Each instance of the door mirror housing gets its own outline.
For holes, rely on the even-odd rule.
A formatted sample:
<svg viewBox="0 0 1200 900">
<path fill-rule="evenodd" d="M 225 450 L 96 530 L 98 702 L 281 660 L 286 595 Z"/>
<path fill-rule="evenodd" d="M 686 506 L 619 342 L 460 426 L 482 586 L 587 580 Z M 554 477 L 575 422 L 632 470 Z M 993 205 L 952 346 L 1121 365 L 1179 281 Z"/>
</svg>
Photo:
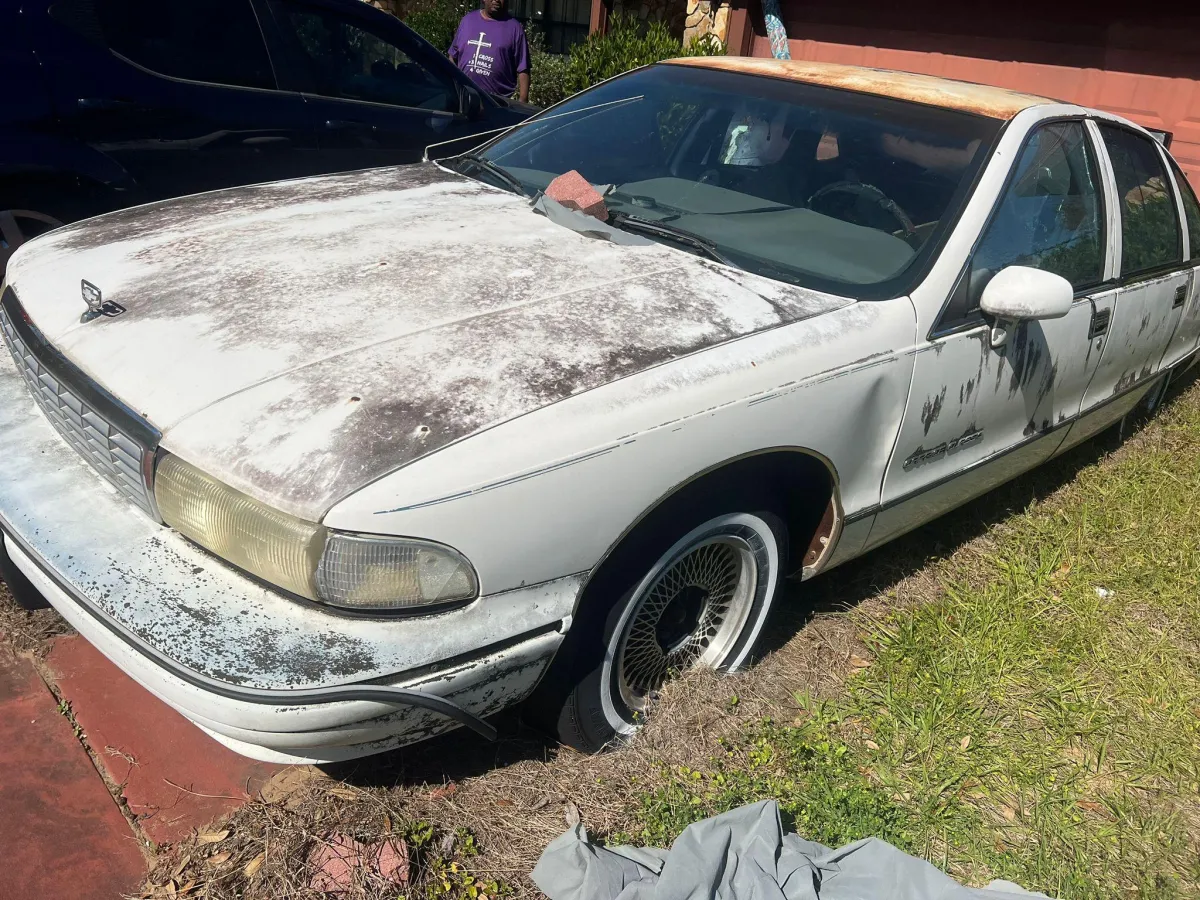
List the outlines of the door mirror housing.
<svg viewBox="0 0 1200 900">
<path fill-rule="evenodd" d="M 464 88 L 462 92 L 462 113 L 469 121 L 475 121 L 481 118 L 484 113 L 484 103 L 482 98 L 476 90 L 472 88 Z"/>
<path fill-rule="evenodd" d="M 1066 279 L 1054 273 L 1030 267 L 1013 265 L 1004 268 L 987 283 L 980 299 L 980 310 L 996 319 L 992 328 L 991 343 L 994 348 L 1005 344 L 1012 329 L 1018 322 L 1063 317 L 1069 312 L 1074 300 L 1074 289 Z"/>
</svg>

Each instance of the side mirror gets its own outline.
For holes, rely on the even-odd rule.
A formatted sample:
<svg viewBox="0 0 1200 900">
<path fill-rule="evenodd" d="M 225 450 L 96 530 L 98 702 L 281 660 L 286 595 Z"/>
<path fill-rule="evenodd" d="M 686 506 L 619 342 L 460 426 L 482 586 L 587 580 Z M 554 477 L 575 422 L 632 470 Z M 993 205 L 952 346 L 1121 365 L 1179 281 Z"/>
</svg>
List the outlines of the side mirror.
<svg viewBox="0 0 1200 900">
<path fill-rule="evenodd" d="M 1074 301 L 1074 289 L 1066 279 L 1056 274 L 1031 267 L 1013 265 L 1004 268 L 987 283 L 980 299 L 980 309 L 996 319 L 991 335 L 991 347 L 997 348 L 1005 344 L 1013 327 L 1020 321 L 1057 318 L 1067 315 Z"/>
<path fill-rule="evenodd" d="M 482 99 L 477 91 L 470 88 L 463 89 L 462 113 L 468 120 L 475 121 L 482 117 L 484 110 L 484 104 Z"/>
</svg>

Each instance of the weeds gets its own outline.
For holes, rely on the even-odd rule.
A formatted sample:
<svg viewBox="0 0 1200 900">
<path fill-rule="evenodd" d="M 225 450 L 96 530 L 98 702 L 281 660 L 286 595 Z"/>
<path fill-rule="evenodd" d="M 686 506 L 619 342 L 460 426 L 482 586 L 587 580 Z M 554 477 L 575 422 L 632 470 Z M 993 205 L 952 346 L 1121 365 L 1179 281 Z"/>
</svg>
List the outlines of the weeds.
<svg viewBox="0 0 1200 900">
<path fill-rule="evenodd" d="M 852 613 L 875 660 L 857 669 L 836 701 L 819 704 L 799 697 L 806 718 L 791 726 L 764 721 L 704 771 L 678 769 L 642 798 L 633 837 L 664 846 L 691 821 L 759 799 L 775 796 L 803 835 L 833 846 L 871 833 L 927 858 L 970 883 L 1003 877 L 1062 898 L 1125 897 L 1165 898 L 1200 892 L 1200 516 L 1200 400 L 1195 390 L 1116 456 L 1086 469 L 1047 502 L 1031 506 L 933 567 L 937 588 L 914 602 Z"/>
</svg>

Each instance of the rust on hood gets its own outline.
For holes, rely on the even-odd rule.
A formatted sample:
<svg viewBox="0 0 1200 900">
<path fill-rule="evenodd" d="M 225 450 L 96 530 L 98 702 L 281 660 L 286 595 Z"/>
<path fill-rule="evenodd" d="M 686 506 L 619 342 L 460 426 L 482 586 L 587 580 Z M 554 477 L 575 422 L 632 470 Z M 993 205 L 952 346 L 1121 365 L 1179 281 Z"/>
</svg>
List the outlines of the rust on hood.
<svg viewBox="0 0 1200 900">
<path fill-rule="evenodd" d="M 741 57 L 693 57 L 670 60 L 668 64 L 696 66 L 771 77 L 821 85 L 935 106 L 1006 120 L 1029 107 L 1059 102 L 1046 98 L 991 86 L 921 74 L 821 62 Z"/>
</svg>

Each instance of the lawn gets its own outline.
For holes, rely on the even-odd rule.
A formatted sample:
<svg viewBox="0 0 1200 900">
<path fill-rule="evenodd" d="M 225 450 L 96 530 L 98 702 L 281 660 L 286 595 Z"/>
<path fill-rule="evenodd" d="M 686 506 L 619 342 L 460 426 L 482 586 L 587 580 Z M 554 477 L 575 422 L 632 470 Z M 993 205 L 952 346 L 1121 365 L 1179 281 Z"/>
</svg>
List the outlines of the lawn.
<svg viewBox="0 0 1200 900">
<path fill-rule="evenodd" d="M 1162 411 L 1122 443 L 1111 433 L 840 571 L 792 588 L 775 616 L 761 663 L 736 677 L 697 675 L 671 687 L 632 746 L 595 758 L 549 746 L 509 719 L 496 746 L 459 734 L 355 764 L 298 773 L 266 802 L 250 804 L 223 826 L 231 835 L 216 848 L 192 841 L 162 851 L 147 888 L 158 897 L 190 884 L 188 897 L 312 897 L 306 864 L 313 847 L 339 831 L 366 840 L 405 834 L 414 852 L 413 882 L 401 891 L 365 880 L 355 897 L 534 895 L 526 875 L 541 849 L 577 811 L 594 835 L 664 846 L 690 821 L 764 797 L 778 798 L 792 827 L 830 845 L 878 834 L 974 885 L 1002 877 L 1061 898 L 1200 897 L 1200 382 L 1177 390 Z"/>
<path fill-rule="evenodd" d="M 1200 392 L 1194 386 L 1122 450 L 1083 469 L 1058 491 L 1001 521 L 923 573 L 933 581 L 916 596 L 849 612 L 870 652 L 838 697 L 820 701 L 798 694 L 799 715 L 786 723 L 762 722 L 714 764 L 683 771 L 642 799 L 640 835 L 661 844 L 689 819 L 764 796 L 778 796 L 801 832 L 833 844 L 876 833 L 973 883 L 1000 876 L 1063 898 L 1196 896 L 1200 891 L 1200 418 Z"/>
</svg>

